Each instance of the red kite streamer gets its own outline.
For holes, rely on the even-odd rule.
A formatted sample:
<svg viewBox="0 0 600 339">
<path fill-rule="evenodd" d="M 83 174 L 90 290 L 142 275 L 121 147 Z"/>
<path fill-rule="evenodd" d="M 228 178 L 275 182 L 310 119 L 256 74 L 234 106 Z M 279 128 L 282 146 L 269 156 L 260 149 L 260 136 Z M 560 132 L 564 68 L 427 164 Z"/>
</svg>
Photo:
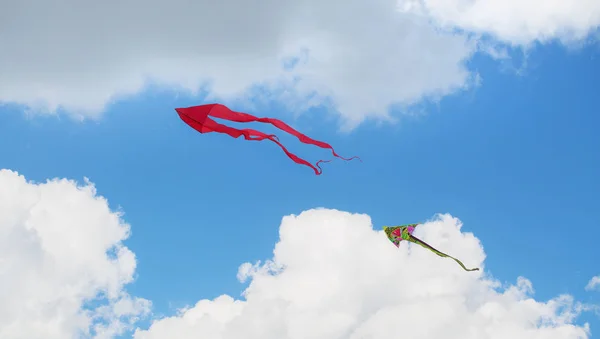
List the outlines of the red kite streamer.
<svg viewBox="0 0 600 339">
<path fill-rule="evenodd" d="M 324 148 L 330 149 L 335 157 L 348 161 L 359 157 L 345 158 L 339 156 L 329 144 L 315 140 L 297 131 L 285 123 L 277 119 L 269 118 L 260 118 L 246 113 L 233 111 L 221 104 L 209 104 L 175 109 L 181 119 L 191 127 L 201 133 L 207 133 L 214 132 L 227 134 L 233 138 L 237 138 L 243 135 L 246 140 L 250 140 L 261 141 L 267 139 L 279 145 L 289 158 L 298 164 L 304 165 L 312 168 L 317 176 L 323 172 L 318 164 L 330 161 L 320 160 L 314 165 L 290 152 L 280 143 L 276 135 L 269 135 L 253 129 L 238 129 L 221 124 L 211 118 L 217 118 L 239 123 L 258 122 L 271 124 L 285 132 L 297 137 L 300 142 Z"/>
</svg>

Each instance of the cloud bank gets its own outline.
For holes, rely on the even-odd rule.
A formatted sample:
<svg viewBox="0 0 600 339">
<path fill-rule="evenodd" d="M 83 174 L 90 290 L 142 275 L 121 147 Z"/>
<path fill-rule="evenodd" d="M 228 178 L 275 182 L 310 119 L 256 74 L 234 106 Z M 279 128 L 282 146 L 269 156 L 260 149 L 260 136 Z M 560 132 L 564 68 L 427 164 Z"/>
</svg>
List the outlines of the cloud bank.
<svg viewBox="0 0 600 339">
<path fill-rule="evenodd" d="M 149 328 L 136 328 L 133 336 L 137 339 L 201 338 L 222 339 L 361 339 L 403 336 L 416 339 L 446 338 L 451 339 L 584 339 L 590 336 L 588 326 L 574 323 L 583 307 L 566 294 L 547 301 L 534 300 L 532 283 L 520 276 L 514 285 L 503 286 L 483 272 L 464 272 L 454 261 L 441 258 L 417 246 L 394 247 L 379 229 L 374 230 L 367 215 L 324 209 L 315 209 L 283 218 L 273 258 L 263 263 L 246 263 L 240 266 L 238 277 L 242 281 L 251 280 L 243 299 L 225 295 L 212 300 L 203 300 L 171 317 L 155 319 Z M 122 243 L 129 236 L 129 227 L 117 212 L 111 211 L 105 199 L 97 195 L 94 186 L 87 181 L 84 186 L 65 179 L 55 179 L 42 183 L 34 183 L 9 170 L 0 170 L 0 337 L 14 339 L 112 338 L 136 327 L 137 320 L 150 312 L 150 301 L 126 294 L 125 287 L 132 282 L 136 266 L 135 255 Z M 441 215 L 417 228 L 416 236 L 461 259 L 466 265 L 484 267 L 485 252 L 474 234 L 461 232 L 461 221 L 449 215 Z"/>
<path fill-rule="evenodd" d="M 0 55 L 0 102 L 17 103 L 41 112 L 62 108 L 81 117 L 98 117 L 108 104 L 126 96 L 140 93 L 149 84 L 195 92 L 202 88 L 208 90 L 212 98 L 232 99 L 257 95 L 256 86 L 262 86 L 268 98 L 286 104 L 291 111 L 300 111 L 315 105 L 333 105 L 348 129 L 368 118 L 389 119 L 389 105 L 409 106 L 427 98 L 438 98 L 476 85 L 479 77 L 464 64 L 477 50 L 477 34 L 491 34 L 504 42 L 521 44 L 558 38 L 564 40 L 580 39 L 600 24 L 600 4 L 594 0 L 560 1 L 506 1 L 372 0 L 323 0 L 282 1 L 274 0 L 251 2 L 237 0 L 209 1 L 120 1 L 112 0 L 99 2 L 67 0 L 56 3 L 39 0 L 16 1 L 0 0 L 0 44 L 6 47 Z M 456 28 L 476 33 L 471 39 L 464 33 L 450 32 Z"/>
<path fill-rule="evenodd" d="M 132 282 L 136 264 L 135 255 L 121 243 L 129 236 L 129 226 L 122 221 L 119 214 L 109 210 L 106 199 L 97 196 L 94 186 L 90 183 L 80 187 L 73 181 L 56 179 L 38 184 L 26 181 L 24 177 L 8 170 L 0 170 L 0 338 L 15 339 L 57 339 L 90 337 L 101 338 L 111 338 L 130 328 L 139 318 L 150 311 L 150 301 L 130 296 L 124 289 L 127 284 Z"/>
<path fill-rule="evenodd" d="M 438 25 L 449 28 L 457 27 L 472 32 L 491 35 L 500 41 L 514 45 L 527 45 L 537 42 L 543 43 L 553 40 L 557 40 L 567 44 L 579 40 L 587 38 L 600 24 L 600 2 L 593 0 L 576 0 L 572 1 L 552 0 L 531 0 L 526 2 L 518 0 L 450 0 L 400 0 L 401 8 L 405 11 L 427 16 L 435 20 Z"/>
<path fill-rule="evenodd" d="M 224 295 L 214 300 L 204 300 L 172 317 L 155 321 L 148 330 L 137 330 L 134 339 L 196 338 L 232 339 L 236 338 L 261 339 L 373 339 L 402 337 L 418 339 L 446 338 L 451 339 L 553 339 L 580 339 L 589 337 L 587 325 L 580 326 L 573 323 L 581 307 L 569 296 L 560 296 L 545 302 L 534 300 L 532 284 L 521 276 L 514 285 L 501 287 L 499 283 L 481 273 L 465 272 L 453 261 L 440 258 L 419 247 L 402 245 L 400 249 L 395 248 L 380 231 L 373 231 L 369 216 L 319 208 L 283 218 L 280 230 L 280 240 L 275 246 L 273 260 L 255 264 L 246 263 L 240 267 L 239 277 L 242 281 L 248 278 L 252 281 L 244 293 L 245 301 Z M 461 221 L 449 215 L 442 215 L 420 227 L 416 233 L 426 241 L 462 259 L 469 265 L 482 267 L 485 256 L 482 246 L 471 233 L 461 233 Z"/>
</svg>

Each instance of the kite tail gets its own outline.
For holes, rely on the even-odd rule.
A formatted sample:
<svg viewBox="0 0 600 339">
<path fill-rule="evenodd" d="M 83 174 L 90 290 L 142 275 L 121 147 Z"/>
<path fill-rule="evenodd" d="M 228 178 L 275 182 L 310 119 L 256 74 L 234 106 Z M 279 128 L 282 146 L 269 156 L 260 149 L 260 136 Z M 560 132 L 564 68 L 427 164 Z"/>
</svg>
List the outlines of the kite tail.
<svg viewBox="0 0 600 339">
<path fill-rule="evenodd" d="M 465 271 L 477 271 L 480 269 L 478 268 L 474 268 L 470 269 L 466 268 L 464 264 L 459 260 L 436 249 L 431 246 L 418 238 L 412 235 L 410 235 L 410 241 L 414 243 L 418 244 L 423 247 L 428 249 L 436 254 L 441 257 L 445 257 L 450 258 L 457 262 Z"/>
<path fill-rule="evenodd" d="M 270 118 L 255 118 L 255 121 L 263 123 L 267 123 L 272 125 L 281 130 L 296 137 L 300 142 L 307 144 L 313 145 L 321 148 L 330 149 L 334 157 L 336 157 L 346 161 L 357 159 L 362 162 L 362 160 L 357 156 L 355 156 L 348 158 L 343 157 L 337 154 L 334 149 L 330 144 L 320 141 L 311 138 L 301 133 L 290 126 L 284 122 L 278 119 Z"/>
<path fill-rule="evenodd" d="M 331 161 L 329 160 L 320 160 L 314 165 L 307 161 L 288 151 L 286 147 L 278 141 L 277 136 L 271 136 L 267 138 L 267 139 L 273 142 L 278 145 L 291 160 L 298 164 L 304 165 L 312 168 L 316 175 L 322 174 L 322 169 L 320 166 L 321 163 L 326 163 Z M 253 140 L 264 140 L 262 139 L 250 139 Z"/>
<path fill-rule="evenodd" d="M 270 124 L 283 131 L 296 137 L 300 142 L 331 150 L 334 157 L 336 157 L 347 161 L 357 159 L 362 162 L 358 156 L 354 156 L 350 158 L 346 158 L 338 155 L 330 144 L 311 138 L 301 133 L 281 120 L 273 118 L 259 117 L 243 112 L 234 111 L 221 104 L 214 104 L 209 114 L 216 118 L 220 118 L 235 122 L 245 123 L 252 122 L 257 122 Z"/>
</svg>

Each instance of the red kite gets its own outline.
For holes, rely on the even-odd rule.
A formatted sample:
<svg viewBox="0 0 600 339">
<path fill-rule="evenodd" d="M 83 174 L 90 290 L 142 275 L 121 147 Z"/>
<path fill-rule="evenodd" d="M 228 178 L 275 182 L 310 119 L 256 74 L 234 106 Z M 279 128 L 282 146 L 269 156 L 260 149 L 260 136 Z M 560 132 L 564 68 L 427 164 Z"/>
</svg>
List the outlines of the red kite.
<svg viewBox="0 0 600 339">
<path fill-rule="evenodd" d="M 201 133 L 207 133 L 214 132 L 227 134 L 233 138 L 237 138 L 243 135 L 246 140 L 250 140 L 261 141 L 267 139 L 279 145 L 289 158 L 298 164 L 304 165 L 312 168 L 317 176 L 323 172 L 318 164 L 329 161 L 320 160 L 314 165 L 290 152 L 280 143 L 276 135 L 269 135 L 253 129 L 239 129 L 227 126 L 217 122 L 212 118 L 217 118 L 239 123 L 258 122 L 271 124 L 285 132 L 297 137 L 300 142 L 324 148 L 330 149 L 335 157 L 348 161 L 359 157 L 345 158 L 338 155 L 329 144 L 315 140 L 297 131 L 285 123 L 277 119 L 269 118 L 260 118 L 246 113 L 233 111 L 221 104 L 209 104 L 175 109 L 181 119 L 191 127 Z"/>
</svg>

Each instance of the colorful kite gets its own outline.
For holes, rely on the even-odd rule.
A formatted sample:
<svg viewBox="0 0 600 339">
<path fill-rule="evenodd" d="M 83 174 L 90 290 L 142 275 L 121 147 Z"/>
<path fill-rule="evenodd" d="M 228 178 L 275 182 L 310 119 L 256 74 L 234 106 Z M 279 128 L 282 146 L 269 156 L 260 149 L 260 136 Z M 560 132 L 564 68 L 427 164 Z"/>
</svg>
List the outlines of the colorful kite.
<svg viewBox="0 0 600 339">
<path fill-rule="evenodd" d="M 395 247 L 399 247 L 401 241 L 404 240 L 417 244 L 423 247 L 428 249 L 436 254 L 441 257 L 445 257 L 450 258 L 457 262 L 464 270 L 469 271 L 478 271 L 480 268 L 467 269 L 461 261 L 455 258 L 444 253 L 439 251 L 421 240 L 412 235 L 415 229 L 419 224 L 406 224 L 408 225 L 392 226 L 384 226 L 383 228 L 389 240 L 397 246 Z"/>
<path fill-rule="evenodd" d="M 238 129 L 218 123 L 212 118 L 217 118 L 242 123 L 255 122 L 268 123 L 298 138 L 300 142 L 324 148 L 330 149 L 335 157 L 348 161 L 359 157 L 345 158 L 339 156 L 329 144 L 315 140 L 297 131 L 285 123 L 277 119 L 269 118 L 260 118 L 246 113 L 233 111 L 221 104 L 209 104 L 205 105 L 195 106 L 184 108 L 175 108 L 180 118 L 191 127 L 201 133 L 207 133 L 214 132 L 227 134 L 233 138 L 237 138 L 243 135 L 246 140 L 250 140 L 261 141 L 267 139 L 279 145 L 289 158 L 298 164 L 310 167 L 314 170 L 316 175 L 320 175 L 323 171 L 318 164 L 331 161 L 320 160 L 314 165 L 290 152 L 280 143 L 276 135 L 269 135 L 253 129 Z"/>
</svg>

